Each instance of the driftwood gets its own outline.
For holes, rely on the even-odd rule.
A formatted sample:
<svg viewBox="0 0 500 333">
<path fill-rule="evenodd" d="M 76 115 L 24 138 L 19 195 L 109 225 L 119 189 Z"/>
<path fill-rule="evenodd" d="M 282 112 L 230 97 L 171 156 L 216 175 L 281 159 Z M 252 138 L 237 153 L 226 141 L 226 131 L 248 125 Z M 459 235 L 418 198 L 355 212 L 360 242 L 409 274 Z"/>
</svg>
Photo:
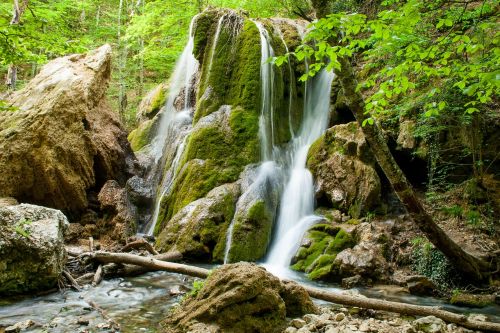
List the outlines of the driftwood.
<svg viewBox="0 0 500 333">
<path fill-rule="evenodd" d="M 93 278 L 92 285 L 93 286 L 95 287 L 96 286 L 102 281 L 103 277 L 103 269 L 102 265 L 99 265 Z"/>
<path fill-rule="evenodd" d="M 398 313 L 407 315 L 418 316 L 434 316 L 450 323 L 454 323 L 469 329 L 497 332 L 500 332 L 500 324 L 496 323 L 471 320 L 464 315 L 458 314 L 443 310 L 437 307 L 415 305 L 370 298 L 360 297 L 335 293 L 312 287 L 301 285 L 308 293 L 313 298 L 343 305 Z M 104 263 L 111 263 L 130 264 L 145 267 L 151 270 L 160 270 L 187 275 L 200 278 L 205 278 L 209 275 L 209 270 L 193 266 L 182 264 L 167 262 L 149 257 L 143 257 L 127 253 L 113 253 L 98 251 L 92 253 L 88 253 L 89 259 Z"/>
<path fill-rule="evenodd" d="M 154 255 L 158 255 L 159 254 L 150 243 L 145 240 L 141 238 L 141 239 L 136 240 L 127 244 L 123 247 L 121 251 L 125 252 L 132 249 L 139 249 L 143 248 L 147 250 L 150 253 Z"/>
<path fill-rule="evenodd" d="M 68 271 L 64 270 L 63 273 L 63 275 L 67 278 L 71 285 L 75 290 L 80 291 L 81 289 L 80 285 L 78 283 Z"/>
<path fill-rule="evenodd" d="M 120 325 L 112 318 L 107 314 L 108 313 L 93 301 L 88 301 L 87 303 L 93 308 L 100 313 L 102 317 L 108 321 L 112 326 L 114 329 L 118 330 L 120 329 Z"/>
<path fill-rule="evenodd" d="M 99 251 L 85 254 L 90 259 L 102 263 L 118 263 L 135 265 L 145 267 L 151 270 L 162 270 L 202 278 L 206 278 L 208 274 L 209 270 L 192 266 L 164 261 L 149 257 L 144 257 L 127 253 L 114 253 Z"/>
</svg>

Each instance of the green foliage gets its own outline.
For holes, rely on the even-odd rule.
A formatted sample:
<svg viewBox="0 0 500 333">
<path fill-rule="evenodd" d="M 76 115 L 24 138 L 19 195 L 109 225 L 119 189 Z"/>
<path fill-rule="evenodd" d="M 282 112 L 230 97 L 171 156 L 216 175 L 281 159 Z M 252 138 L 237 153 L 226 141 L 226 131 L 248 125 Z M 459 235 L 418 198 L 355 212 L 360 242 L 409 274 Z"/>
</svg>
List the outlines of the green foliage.
<svg viewBox="0 0 500 333">
<path fill-rule="evenodd" d="M 309 67 L 310 71 L 300 79 L 306 80 L 308 76 L 313 76 L 322 68 L 341 70 L 338 57 L 350 57 L 356 54 L 368 62 L 369 75 L 360 83 L 359 89 L 366 91 L 366 113 L 374 117 L 378 117 L 392 110 L 403 96 L 429 88 L 427 94 L 428 99 L 421 110 L 426 117 L 435 117 L 450 107 L 449 103 L 442 98 L 442 93 L 451 88 L 461 94 L 460 113 L 471 114 L 477 112 L 493 101 L 500 88 L 500 71 L 498 65 L 500 61 L 499 35 L 495 12 L 495 1 L 485 1 L 478 5 L 471 5 L 467 2 L 444 5 L 439 1 L 410 0 L 403 2 L 396 1 L 384 2 L 388 7 L 378 13 L 374 19 L 368 19 L 365 15 L 356 13 L 342 13 L 332 14 L 315 22 L 311 31 L 307 37 L 307 41 L 315 41 L 314 45 L 309 43 L 302 45 L 293 54 L 298 60 L 311 59 L 315 62 Z M 373 119 L 368 118 L 365 123 L 373 124 Z M 332 45 L 331 40 L 339 41 Z"/>
<path fill-rule="evenodd" d="M 21 219 L 15 226 L 15 232 L 23 237 L 28 238 L 30 235 L 30 233 L 26 226 L 28 226 L 32 224 L 32 220 L 28 219 Z"/>
<path fill-rule="evenodd" d="M 412 260 L 412 269 L 418 273 L 427 277 L 433 281 L 442 291 L 450 288 L 458 281 L 456 279 L 457 275 L 452 265 L 445 256 L 430 243 L 425 239 L 420 237 L 412 240 L 413 247 Z"/>
</svg>

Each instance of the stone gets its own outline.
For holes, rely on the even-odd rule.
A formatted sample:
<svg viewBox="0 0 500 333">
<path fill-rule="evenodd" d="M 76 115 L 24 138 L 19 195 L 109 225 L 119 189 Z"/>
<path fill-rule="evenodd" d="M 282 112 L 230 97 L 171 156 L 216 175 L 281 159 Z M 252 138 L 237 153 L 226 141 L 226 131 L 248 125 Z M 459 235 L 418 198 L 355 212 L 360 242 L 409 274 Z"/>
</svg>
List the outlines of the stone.
<svg viewBox="0 0 500 333">
<path fill-rule="evenodd" d="M 23 204 L 15 206 L 0 207 L 0 295 L 16 294 L 48 289 L 57 285 L 57 281 L 63 270 L 67 258 L 64 243 L 64 233 L 69 223 L 63 213 L 57 210 L 28 204 Z"/>
<path fill-rule="evenodd" d="M 426 296 L 433 295 L 437 287 L 433 281 L 428 278 L 424 276 L 416 275 L 418 276 L 411 276 L 406 280 L 406 284 L 408 289 L 411 294 Z"/>
<path fill-rule="evenodd" d="M 99 193 L 98 198 L 101 205 L 101 209 L 105 216 L 99 223 L 100 232 L 110 230 L 112 239 L 124 242 L 129 237 L 135 234 L 137 228 L 136 223 L 136 207 L 130 203 L 129 196 L 126 190 L 120 186 L 118 182 L 114 180 L 106 182 Z"/>
<path fill-rule="evenodd" d="M 216 325 L 223 332 L 257 332 L 268 333 L 281 332 L 285 329 L 286 321 L 287 306 L 283 294 L 286 290 L 278 278 L 268 273 L 265 269 L 253 263 L 240 263 L 221 266 L 212 272 L 196 295 L 189 297 L 183 301 L 181 305 L 173 310 L 162 323 L 162 332 L 168 332 L 191 331 L 192 327 L 198 324 L 209 324 Z M 312 302 L 308 296 L 303 301 L 307 303 Z"/>
<path fill-rule="evenodd" d="M 341 313 L 337 313 L 334 318 L 335 320 L 335 321 L 339 322 L 345 319 L 346 317 L 344 313 L 340 312 Z"/>
<path fill-rule="evenodd" d="M 317 184 L 316 196 L 319 202 L 327 202 L 333 207 L 356 218 L 373 209 L 379 204 L 381 187 L 380 180 L 374 168 L 375 161 L 364 138 L 362 131 L 355 121 L 347 124 L 337 125 L 331 128 L 311 146 L 306 164 L 313 174 Z"/>
<path fill-rule="evenodd" d="M 18 201 L 46 206 L 62 210 L 71 220 L 88 209 L 91 192 L 98 192 L 107 180 L 114 179 L 123 184 L 135 170 L 135 158 L 128 143 L 125 130 L 119 120 L 118 114 L 113 111 L 105 98 L 111 72 L 111 46 L 105 45 L 86 54 L 75 54 L 53 60 L 44 66 L 38 75 L 34 78 L 22 89 L 13 93 L 7 102 L 16 111 L 0 113 L 0 192 L 0 196 L 15 197 Z"/>
<path fill-rule="evenodd" d="M 365 280 L 373 279 L 374 280 L 383 281 L 387 279 L 390 272 L 389 265 L 385 257 L 386 250 L 390 245 L 390 234 L 391 224 L 378 222 L 366 223 L 357 224 L 355 231 L 356 237 L 358 243 L 354 247 L 346 249 L 337 254 L 333 265 L 336 269 L 337 276 L 342 277 L 350 277 L 358 275 Z"/>
<path fill-rule="evenodd" d="M 455 305 L 462 306 L 466 306 L 471 307 L 480 308 L 495 304 L 495 295 L 491 294 L 478 294 L 478 295 L 460 292 L 458 292 L 453 294 L 450 300 L 450 303 Z"/>
<path fill-rule="evenodd" d="M 0 207 L 4 207 L 17 205 L 19 204 L 17 200 L 15 198 L 7 197 L 5 198 L 0 198 Z"/>
<path fill-rule="evenodd" d="M 416 329 L 421 331 L 425 333 L 442 333 L 446 332 L 446 323 L 442 320 L 434 316 L 426 316 L 428 317 L 424 317 L 414 320 L 412 324 Z"/>
<path fill-rule="evenodd" d="M 166 83 L 161 83 L 148 92 L 145 97 L 143 97 L 137 109 L 136 118 L 137 123 L 142 123 L 146 121 L 154 118 L 162 109 L 166 102 L 169 87 Z"/>
<path fill-rule="evenodd" d="M 239 192 L 239 185 L 232 183 L 222 185 L 211 190 L 205 198 L 198 199 L 185 207 L 175 215 L 163 229 L 157 238 L 156 245 L 160 252 L 177 251 L 182 253 L 185 258 L 210 261 L 222 261 L 224 257 L 225 242 L 227 230 L 234 214 L 234 209 Z M 156 227 L 162 228 L 162 225 Z"/>
<path fill-rule="evenodd" d="M 280 181 L 278 177 L 281 173 L 276 169 L 275 163 L 271 162 L 266 162 L 260 166 L 255 170 L 248 170 L 247 167 L 240 177 L 239 183 L 241 184 L 241 195 L 237 202 L 233 223 L 231 248 L 228 253 L 228 262 L 249 261 L 256 261 L 262 258 L 266 254 L 271 238 L 272 227 L 276 217 L 279 200 L 279 194 Z"/>
<path fill-rule="evenodd" d="M 306 322 L 304 320 L 300 319 L 296 319 L 298 318 L 294 319 L 293 319 L 291 323 L 292 326 L 298 329 L 301 328 L 306 325 Z"/>
<path fill-rule="evenodd" d="M 354 276 L 342 279 L 342 281 L 341 283 L 343 288 L 348 289 L 354 288 L 354 287 L 359 285 L 362 284 L 362 278 L 360 275 L 356 275 Z"/>
<path fill-rule="evenodd" d="M 146 207 L 150 206 L 153 200 L 153 191 L 150 184 L 149 184 L 143 179 L 137 176 L 134 176 L 127 180 L 126 189 L 129 195 L 130 200 L 134 205 L 139 206 L 146 206 Z"/>
<path fill-rule="evenodd" d="M 36 325 L 36 323 L 32 320 L 28 319 L 28 320 L 21 322 L 15 324 L 11 326 L 5 328 L 5 333 L 9 333 L 10 332 L 15 333 L 24 331 Z"/>
</svg>

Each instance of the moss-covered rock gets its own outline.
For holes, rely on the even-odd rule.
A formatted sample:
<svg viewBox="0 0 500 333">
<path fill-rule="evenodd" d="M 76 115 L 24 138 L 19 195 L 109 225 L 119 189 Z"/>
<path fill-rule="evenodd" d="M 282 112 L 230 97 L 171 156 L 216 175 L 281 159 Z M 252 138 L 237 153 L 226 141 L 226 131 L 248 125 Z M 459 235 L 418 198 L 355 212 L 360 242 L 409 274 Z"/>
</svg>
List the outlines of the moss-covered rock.
<svg viewBox="0 0 500 333">
<path fill-rule="evenodd" d="M 334 261 L 338 253 L 345 249 L 355 245 L 355 241 L 351 233 L 339 227 L 326 224 L 319 224 L 312 227 L 308 232 L 293 260 L 294 264 L 291 266 L 295 270 L 307 272 L 309 278 L 314 280 L 321 279 L 334 279 L 336 272 L 336 268 L 334 265 Z"/>
<path fill-rule="evenodd" d="M 268 273 L 265 269 L 254 264 L 246 263 L 239 263 L 219 267 L 208 277 L 203 286 L 195 295 L 189 297 L 177 308 L 172 311 L 162 323 L 161 332 L 235 332 L 248 333 L 252 332 L 269 333 L 280 332 L 286 327 L 286 316 L 298 316 L 318 311 L 305 290 L 294 282 L 282 284 L 278 278 Z"/>
<path fill-rule="evenodd" d="M 131 167 L 135 159 L 118 116 L 110 107 L 106 99 L 106 92 L 111 72 L 111 49 L 108 44 L 86 54 L 77 54 L 52 60 L 24 88 L 13 93 L 9 98 L 8 103 L 17 110 L 13 112 L 0 112 L 0 192 L 0 196 L 14 197 L 20 201 L 34 203 L 62 210 L 69 217 L 76 220 L 87 208 L 91 197 L 90 192 L 98 192 L 107 180 L 114 179 L 123 184 L 133 171 Z"/>
<path fill-rule="evenodd" d="M 234 214 L 234 209 L 239 192 L 239 186 L 235 184 L 226 184 L 213 189 L 209 192 L 206 197 L 195 201 L 186 206 L 177 213 L 162 230 L 158 236 L 156 245 L 159 250 L 163 252 L 174 250 L 181 252 L 185 258 L 192 260 L 217 261 L 222 261 L 224 256 L 225 240 L 227 230 Z"/>
<path fill-rule="evenodd" d="M 136 121 L 140 124 L 146 121 L 154 118 L 160 111 L 166 103 L 168 90 L 168 85 L 164 83 L 158 85 L 151 90 L 146 95 L 141 101 L 138 107 L 136 115 Z"/>
<path fill-rule="evenodd" d="M 336 208 L 356 218 L 376 207 L 380 200 L 381 183 L 374 167 L 374 161 L 363 134 L 357 123 L 353 122 L 347 124 L 334 126 L 312 145 L 309 151 L 307 165 L 313 174 L 318 185 L 317 196 L 323 202 L 328 202 L 331 207 Z"/>
<path fill-rule="evenodd" d="M 477 295 L 459 292 L 455 292 L 450 299 L 450 303 L 454 305 L 471 307 L 478 308 L 482 308 L 491 305 L 495 304 L 495 295 Z"/>
<path fill-rule="evenodd" d="M 4 207 L 0 207 L 0 295 L 11 294 L 16 294 L 49 289 L 57 285 L 58 279 L 63 271 L 66 260 L 66 251 L 64 245 L 64 233 L 69 224 L 66 218 L 60 211 L 33 205 L 23 204 Z"/>
<path fill-rule="evenodd" d="M 142 123 L 128 135 L 128 141 L 129 141 L 133 151 L 135 152 L 139 151 L 143 148 L 150 143 L 156 133 L 155 126 L 157 122 L 153 119 L 146 121 Z"/>
<path fill-rule="evenodd" d="M 257 168 L 247 168 L 240 179 L 242 194 L 237 203 L 235 215 L 233 221 L 231 248 L 229 250 L 227 258 L 229 262 L 245 261 L 255 261 L 262 258 L 265 254 L 270 241 L 273 224 L 276 216 L 279 199 L 279 181 L 276 177 L 280 174 L 275 169 L 275 164 L 271 162 L 267 162 Z"/>
</svg>

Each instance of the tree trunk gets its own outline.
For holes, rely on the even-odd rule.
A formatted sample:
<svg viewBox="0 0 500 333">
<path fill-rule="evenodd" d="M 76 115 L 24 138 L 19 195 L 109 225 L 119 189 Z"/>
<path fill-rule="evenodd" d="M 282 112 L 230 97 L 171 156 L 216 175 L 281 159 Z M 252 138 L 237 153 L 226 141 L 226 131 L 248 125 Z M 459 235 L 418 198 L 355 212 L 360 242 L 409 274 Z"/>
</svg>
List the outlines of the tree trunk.
<svg viewBox="0 0 500 333">
<path fill-rule="evenodd" d="M 416 195 L 411 185 L 396 162 L 377 123 L 370 125 L 362 126 L 363 121 L 369 117 L 365 113 L 365 103 L 362 96 L 357 89 L 358 84 L 352 67 L 348 59 L 344 58 L 339 58 L 342 70 L 335 72 L 340 80 L 348 105 L 355 117 L 362 130 L 367 141 L 381 168 L 391 184 L 400 200 L 404 205 L 413 220 L 427 237 L 432 244 L 442 252 L 454 264 L 456 269 L 464 273 L 467 277 L 480 281 L 485 279 L 488 275 L 489 265 L 468 253 L 460 246 L 453 241 L 434 221 L 432 217 L 425 210 L 421 202 Z"/>
<path fill-rule="evenodd" d="M 415 305 L 369 298 L 348 295 L 336 293 L 308 286 L 301 285 L 308 293 L 311 297 L 333 303 L 370 309 L 399 313 L 414 316 L 434 316 L 447 322 L 454 323 L 473 330 L 483 330 L 496 332 L 500 332 L 500 324 L 488 322 L 469 320 L 466 316 L 442 310 L 436 307 Z M 193 266 L 160 261 L 152 258 L 143 257 L 131 254 L 102 252 L 94 252 L 89 254 L 90 258 L 102 263 L 111 263 L 130 264 L 142 266 L 150 269 L 167 271 L 202 278 L 207 278 L 210 270 Z"/>
<path fill-rule="evenodd" d="M 9 25 L 15 25 L 19 24 L 21 17 L 28 6 L 28 0 L 23 0 L 20 5 L 19 0 L 14 0 L 13 11 L 13 15 Z M 15 64 L 11 63 L 8 68 L 8 70 L 6 78 L 5 83 L 10 90 L 15 90 L 16 85 L 17 81 L 17 69 Z"/>
</svg>

